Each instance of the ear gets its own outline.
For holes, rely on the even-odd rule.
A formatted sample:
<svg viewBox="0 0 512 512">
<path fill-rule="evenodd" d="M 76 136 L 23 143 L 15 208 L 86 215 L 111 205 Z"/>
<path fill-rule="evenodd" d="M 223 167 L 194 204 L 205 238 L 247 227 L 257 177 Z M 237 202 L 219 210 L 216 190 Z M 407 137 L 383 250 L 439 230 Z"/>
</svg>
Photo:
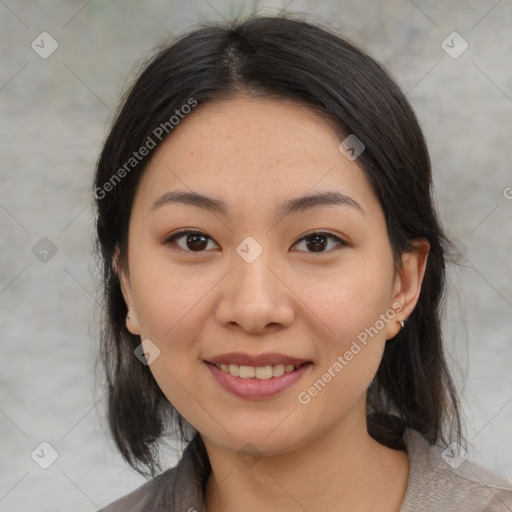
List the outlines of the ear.
<svg viewBox="0 0 512 512">
<path fill-rule="evenodd" d="M 386 335 L 386 339 L 390 339 L 397 335 L 401 327 L 398 321 L 405 321 L 413 311 L 417 303 L 420 294 L 422 282 L 424 277 L 430 245 L 427 240 L 421 238 L 413 241 L 411 251 L 402 253 L 402 268 L 395 278 L 393 293 L 392 305 L 396 312 L 395 321 L 387 322 Z"/>
<path fill-rule="evenodd" d="M 128 308 L 133 308 L 133 299 L 130 279 L 128 271 L 121 262 L 118 248 L 117 247 L 112 260 L 112 267 L 118 276 L 120 283 L 121 291 Z M 136 317 L 136 312 L 132 311 L 128 316 L 127 314 L 126 327 L 129 332 L 135 335 L 141 335 Z"/>
</svg>

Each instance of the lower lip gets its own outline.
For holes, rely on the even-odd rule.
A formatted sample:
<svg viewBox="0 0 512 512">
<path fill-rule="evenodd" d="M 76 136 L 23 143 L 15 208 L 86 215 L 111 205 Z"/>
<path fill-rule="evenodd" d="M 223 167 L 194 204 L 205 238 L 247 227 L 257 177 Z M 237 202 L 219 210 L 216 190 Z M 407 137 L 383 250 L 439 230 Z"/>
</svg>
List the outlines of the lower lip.
<svg viewBox="0 0 512 512">
<path fill-rule="evenodd" d="M 276 395 L 286 390 L 299 381 L 312 365 L 312 363 L 306 363 L 295 370 L 277 377 L 273 377 L 265 380 L 253 378 L 246 379 L 234 376 L 221 370 L 211 363 L 205 363 L 216 380 L 225 390 L 238 397 L 246 399 L 265 399 Z"/>
</svg>

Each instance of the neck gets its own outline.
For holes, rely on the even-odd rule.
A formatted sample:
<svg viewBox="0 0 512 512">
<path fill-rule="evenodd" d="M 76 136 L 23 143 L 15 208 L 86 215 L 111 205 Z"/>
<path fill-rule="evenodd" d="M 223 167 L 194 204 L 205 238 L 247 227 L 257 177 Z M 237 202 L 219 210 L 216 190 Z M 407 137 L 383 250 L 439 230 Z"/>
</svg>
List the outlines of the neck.
<svg viewBox="0 0 512 512">
<path fill-rule="evenodd" d="M 375 512 L 398 512 L 404 498 L 408 477 L 408 459 L 405 452 L 390 449 L 378 443 L 369 436 L 366 429 L 345 424 L 305 442 L 294 450 L 286 453 L 258 458 L 244 463 L 235 451 L 225 449 L 204 438 L 212 470 L 207 483 L 205 500 L 207 512 L 232 512 L 240 510 L 242 502 L 245 512 L 259 512 L 271 510 L 289 511 L 306 510 L 334 510 L 338 512 L 371 510 Z"/>
</svg>

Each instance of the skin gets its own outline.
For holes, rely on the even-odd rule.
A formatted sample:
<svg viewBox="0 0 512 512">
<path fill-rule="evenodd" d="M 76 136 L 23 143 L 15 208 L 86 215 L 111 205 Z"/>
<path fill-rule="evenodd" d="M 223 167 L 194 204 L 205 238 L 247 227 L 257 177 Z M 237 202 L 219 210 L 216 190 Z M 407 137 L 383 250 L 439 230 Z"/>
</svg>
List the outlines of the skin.
<svg viewBox="0 0 512 512">
<path fill-rule="evenodd" d="M 143 175 L 134 200 L 129 227 L 128 260 L 119 272 L 125 301 L 135 310 L 126 328 L 157 346 L 161 353 L 149 367 L 159 385 L 172 404 L 202 435 L 212 466 L 205 499 L 208 512 L 239 510 L 242 502 L 246 512 L 274 510 L 399 511 L 406 489 L 408 474 L 407 454 L 380 445 L 368 435 L 366 427 L 366 391 L 378 368 L 384 348 L 401 329 L 398 321 L 408 318 L 418 299 L 429 249 L 427 241 L 416 240 L 414 252 L 402 254 L 403 269 L 396 274 L 382 209 L 357 161 L 351 161 L 337 148 L 343 139 L 333 125 L 303 105 L 290 101 L 237 96 L 231 99 L 207 103 L 196 108 L 173 131 L 170 137 L 159 147 Z M 314 364 L 297 384 L 276 396 L 261 400 L 240 399 L 220 388 L 203 361 L 234 350 L 254 354 L 275 352 L 307 359 Z M 394 305 L 399 303 L 400 311 L 306 406 L 297 401 L 298 392 L 306 391 L 350 346 L 357 336 Z M 323 205 L 282 218 L 276 209 L 288 199 L 320 191 L 340 191 L 359 203 L 363 211 L 346 205 Z M 225 201 L 229 214 L 213 213 L 190 205 L 168 204 L 151 211 L 151 206 L 163 193 L 175 190 L 194 191 Z M 309 249 L 303 237 L 313 231 L 328 231 L 349 243 L 346 247 L 330 239 L 323 253 Z M 185 236 L 171 244 L 166 238 L 185 227 L 208 235 L 206 248 L 198 253 Z M 236 247 L 249 235 L 264 249 L 257 259 L 249 264 L 237 254 Z M 252 464 L 245 464 L 239 456 L 244 446 L 243 454 L 256 456 Z"/>
</svg>

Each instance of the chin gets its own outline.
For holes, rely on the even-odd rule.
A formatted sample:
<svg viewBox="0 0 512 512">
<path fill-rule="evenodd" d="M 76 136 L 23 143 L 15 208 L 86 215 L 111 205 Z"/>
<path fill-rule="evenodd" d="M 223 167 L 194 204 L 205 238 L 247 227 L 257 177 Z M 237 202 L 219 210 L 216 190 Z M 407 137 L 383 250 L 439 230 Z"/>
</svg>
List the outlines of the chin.
<svg viewBox="0 0 512 512">
<path fill-rule="evenodd" d="M 288 418 L 286 414 L 280 414 L 267 421 L 256 420 L 254 415 L 248 416 L 243 420 L 236 421 L 236 428 L 228 428 L 226 423 L 222 423 L 227 431 L 217 425 L 212 432 L 212 427 L 201 430 L 201 434 L 214 444 L 225 449 L 256 456 L 271 456 L 278 455 L 292 451 L 307 442 L 307 438 L 314 434 L 304 429 L 304 422 L 296 418 L 292 420 L 293 412 Z"/>
</svg>

